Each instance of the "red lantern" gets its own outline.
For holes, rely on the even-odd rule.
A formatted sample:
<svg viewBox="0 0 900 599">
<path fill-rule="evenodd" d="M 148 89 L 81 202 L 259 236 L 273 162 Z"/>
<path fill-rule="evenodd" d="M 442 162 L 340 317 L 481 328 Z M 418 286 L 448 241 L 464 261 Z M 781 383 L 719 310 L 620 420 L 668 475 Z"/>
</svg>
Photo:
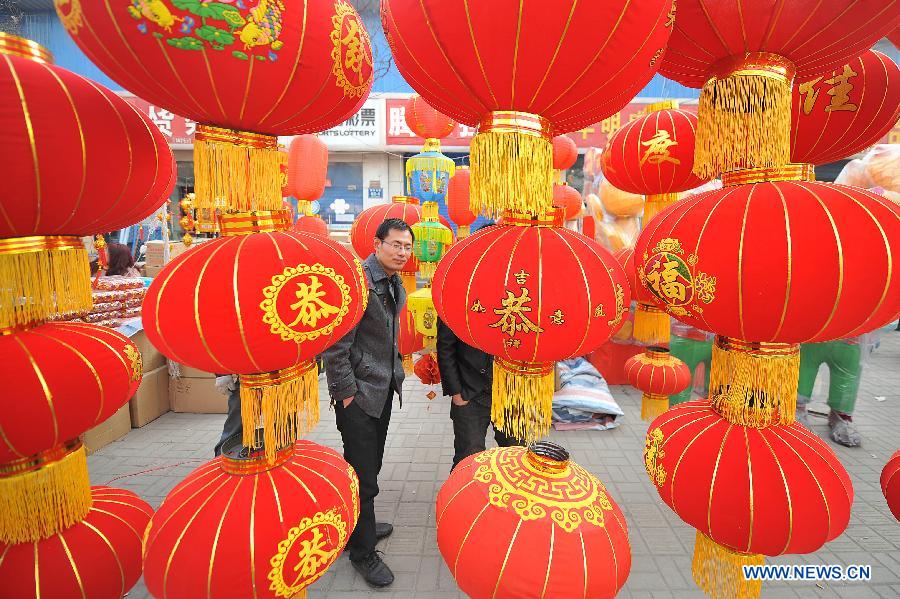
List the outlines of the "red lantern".
<svg viewBox="0 0 900 599">
<path fill-rule="evenodd" d="M 405 108 L 405 121 L 414 134 L 427 140 L 439 140 L 451 134 L 456 126 L 456 122 L 432 107 L 417 93 L 407 100 Z"/>
<path fill-rule="evenodd" d="M 853 490 L 849 476 L 828 444 L 799 423 L 759 428 L 724 418 L 705 400 L 681 403 L 654 421 L 648 431 L 644 455 L 647 472 L 664 502 L 683 520 L 698 531 L 693 568 L 695 582 L 711 596 L 727 596 L 721 593 L 729 587 L 738 586 L 755 591 L 740 596 L 758 595 L 760 582 L 748 582 L 743 579 L 739 565 L 762 564 L 762 555 L 800 554 L 813 552 L 842 533 L 849 521 Z M 726 578 L 729 568 L 733 568 L 730 579 Z"/>
<path fill-rule="evenodd" d="M 494 448 L 467 458 L 454 469 L 439 491 L 436 504 L 437 542 L 443 558 L 463 592 L 474 599 L 493 597 L 505 599 L 535 596 L 613 598 L 623 586 L 630 572 L 631 555 L 625 518 L 599 479 L 569 459 L 568 451 L 552 443 L 539 443 L 527 449 L 523 447 Z"/>
<path fill-rule="evenodd" d="M 691 384 L 692 373 L 684 362 L 670 354 L 669 350 L 661 347 L 651 346 L 644 353 L 633 356 L 625 362 L 624 373 L 630 385 L 643 392 L 641 414 L 642 420 L 652 420 L 669 409 L 669 396 L 681 393 Z"/>
<path fill-rule="evenodd" d="M 900 116 L 900 69 L 892 59 L 874 50 L 869 50 L 860 56 L 824 75 L 798 82 L 793 91 L 791 142 L 791 161 L 820 165 L 848 157 L 873 145 L 892 129 Z"/>
<path fill-rule="evenodd" d="M 551 140 L 553 153 L 553 168 L 556 170 L 566 170 L 575 165 L 578 157 L 578 149 L 574 140 L 570 137 L 566 135 L 558 135 Z"/>
<path fill-rule="evenodd" d="M 322 196 L 326 185 L 328 165 L 328 150 L 325 144 L 315 135 L 308 134 L 295 137 L 291 142 L 288 161 L 288 189 L 289 193 L 305 204 Z"/>
<path fill-rule="evenodd" d="M 234 210 L 277 210 L 281 202 L 276 135 L 295 135 L 325 130 L 338 124 L 357 111 L 370 91 L 373 75 L 371 48 L 366 28 L 351 4 L 345 0 L 263 0 L 239 4 L 154 0 L 150 2 L 124 3 L 113 7 L 89 2 L 56 2 L 57 13 L 75 42 L 106 74 L 143 99 L 200 123 L 195 138 L 197 207 L 215 208 L 223 204 Z"/>
<path fill-rule="evenodd" d="M 386 220 L 393 218 L 399 218 L 411 226 L 421 220 L 421 210 L 418 199 L 406 196 L 393 196 L 391 204 L 380 204 L 367 209 L 359 214 L 353 224 L 350 231 L 350 238 L 352 246 L 359 257 L 364 260 L 373 252 L 375 235 L 378 227 Z M 419 269 L 418 260 L 411 254 L 409 259 L 400 274 L 406 289 L 408 293 L 415 289 L 415 275 Z"/>
<path fill-rule="evenodd" d="M 262 224 L 263 215 L 255 215 L 256 221 L 235 217 L 223 217 L 221 224 L 225 237 L 210 241 L 174 259 L 154 280 L 143 303 L 143 317 L 147 338 L 170 359 L 207 372 L 240 373 L 245 445 L 259 447 L 259 441 L 253 434 L 262 417 L 265 421 L 265 444 L 269 457 L 318 422 L 318 382 L 314 358 L 342 337 L 358 323 L 367 305 L 367 287 L 360 263 L 338 243 L 321 236 L 287 231 L 240 235 L 243 228 L 249 232 Z"/>
<path fill-rule="evenodd" d="M 414 367 L 414 372 L 423 384 L 428 385 L 435 385 L 441 383 L 441 377 L 436 358 L 434 354 L 428 353 L 415 362 Z"/>
<path fill-rule="evenodd" d="M 307 233 L 324 237 L 329 237 L 329 233 L 328 224 L 322 218 L 317 215 L 306 215 L 299 218 L 292 226 L 292 230 L 299 233 Z"/>
<path fill-rule="evenodd" d="M 473 213 L 470 207 L 470 173 L 469 168 L 457 167 L 455 173 L 449 182 L 446 202 L 450 219 L 458 226 L 457 237 L 461 239 L 466 237 L 470 234 L 469 227 L 477 218 L 477 214 Z"/>
<path fill-rule="evenodd" d="M 887 501 L 888 506 L 891 512 L 898 521 L 900 521 L 900 451 L 896 451 L 886 465 L 881 473 L 880 481 L 883 493 Z"/>
<path fill-rule="evenodd" d="M 273 467 L 258 458 L 240 459 L 230 451 L 198 468 L 169 493 L 148 527 L 144 555 L 144 576 L 148 590 L 153 596 L 172 598 L 252 597 L 267 598 L 303 596 L 305 588 L 317 580 L 340 555 L 356 524 L 359 513 L 358 479 L 353 469 L 332 449 L 307 441 L 300 441 L 278 453 L 278 460 Z"/>
<path fill-rule="evenodd" d="M 638 4 L 624 1 L 600 3 L 538 3 L 526 5 L 510 0 L 477 4 L 439 0 L 388 0 L 382 3 L 382 22 L 397 65 L 402 75 L 431 106 L 457 120 L 480 130 L 472 142 L 472 211 L 498 214 L 507 209 L 538 213 L 550 210 L 552 200 L 552 136 L 594 124 L 621 109 L 652 77 L 664 52 L 674 15 L 671 0 L 649 0 Z"/>
<path fill-rule="evenodd" d="M 705 88 L 700 100 L 695 171 L 700 177 L 711 177 L 730 170 L 755 167 L 778 167 L 790 161 L 790 101 L 795 73 L 799 81 L 806 81 L 841 67 L 900 25 L 900 4 L 892 2 L 859 3 L 855 0 L 795 0 L 789 3 L 772 0 L 710 3 L 704 0 L 679 0 L 678 15 L 667 51 L 660 67 L 660 74 L 688 86 Z"/>
<path fill-rule="evenodd" d="M 403 358 L 403 367 L 407 374 L 412 373 L 413 367 L 412 354 L 421 351 L 425 346 L 425 339 L 421 333 L 416 329 L 414 316 L 409 310 L 408 306 L 404 306 L 399 315 L 400 328 L 398 338 L 398 350 Z"/>
<path fill-rule="evenodd" d="M 606 341 L 621 322 L 629 304 L 626 275 L 612 256 L 598 244 L 573 231 L 561 228 L 561 211 L 557 212 L 542 221 L 507 213 L 503 224 L 485 229 L 454 245 L 440 262 L 433 280 L 433 298 L 438 315 L 464 342 L 496 356 L 494 363 L 492 421 L 515 438 L 530 440 L 548 432 L 553 389 L 552 362 L 589 353 Z"/>
<path fill-rule="evenodd" d="M 564 216 L 564 220 L 572 220 L 578 217 L 582 213 L 583 206 L 581 194 L 574 188 L 566 184 L 554 184 L 554 196 L 553 205 L 563 209 Z"/>
<path fill-rule="evenodd" d="M 153 513 L 152 508 L 131 491 L 99 486 L 91 488 L 92 504 L 89 511 L 82 521 L 40 541 L 9 545 L 0 542 L 0 586 L 5 596 L 26 599 L 45 597 L 123 597 L 131 590 L 141 576 L 142 537 Z"/>
<path fill-rule="evenodd" d="M 4 149 L 0 193 L 6 200 L 0 210 L 0 276 L 5 281 L 0 296 L 0 328 L 26 325 L 57 315 L 91 310 L 90 276 L 86 252 L 79 237 L 124 228 L 150 215 L 166 200 L 175 182 L 175 164 L 169 146 L 157 128 L 116 94 L 91 81 L 52 64 L 52 57 L 44 48 L 30 41 L 0 32 L 0 54 L 4 67 L 0 76 L 0 95 L 6 99 L 0 115 L 0 141 Z"/>
<path fill-rule="evenodd" d="M 632 297 L 637 303 L 634 319 L 632 337 L 643 344 L 656 345 L 668 345 L 670 340 L 670 323 L 668 314 L 655 305 L 654 297 L 640 281 L 635 267 L 634 254 L 634 248 L 628 248 L 617 251 L 614 255 L 624 270 L 628 279 Z"/>
</svg>

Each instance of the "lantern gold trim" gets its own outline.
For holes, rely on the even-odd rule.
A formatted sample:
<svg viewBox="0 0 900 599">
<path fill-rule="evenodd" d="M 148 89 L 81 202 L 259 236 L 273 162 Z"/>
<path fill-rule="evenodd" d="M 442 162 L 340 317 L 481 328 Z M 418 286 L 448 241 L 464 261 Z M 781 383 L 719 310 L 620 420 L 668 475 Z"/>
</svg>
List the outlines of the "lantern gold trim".
<svg viewBox="0 0 900 599">
<path fill-rule="evenodd" d="M 509 361 L 495 356 L 493 364 L 492 402 L 491 411 L 492 421 L 496 427 L 512 437 L 528 444 L 541 439 L 549 433 L 552 417 L 552 402 L 554 387 L 554 363 L 536 363 Z"/>
<path fill-rule="evenodd" d="M 54 64 L 54 56 L 50 51 L 41 45 L 31 40 L 4 32 L 0 32 L 0 54 L 20 57 L 47 64 Z"/>
<path fill-rule="evenodd" d="M 222 214 L 219 219 L 221 235 L 225 237 L 242 236 L 251 234 L 284 231 L 290 229 L 292 222 L 290 210 L 274 210 L 269 211 L 235 212 Z"/>
</svg>

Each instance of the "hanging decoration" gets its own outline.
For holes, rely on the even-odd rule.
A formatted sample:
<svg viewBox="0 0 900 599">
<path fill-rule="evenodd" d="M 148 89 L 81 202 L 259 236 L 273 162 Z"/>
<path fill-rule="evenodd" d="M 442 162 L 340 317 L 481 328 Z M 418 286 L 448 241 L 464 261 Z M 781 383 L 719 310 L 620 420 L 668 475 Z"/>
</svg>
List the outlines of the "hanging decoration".
<svg viewBox="0 0 900 599">
<path fill-rule="evenodd" d="M 356 254 L 363 260 L 371 254 L 374 249 L 375 233 L 382 222 L 392 218 L 399 218 L 411 226 L 417 223 L 421 218 L 421 210 L 418 199 L 407 196 L 394 196 L 390 204 L 380 204 L 369 208 L 360 213 L 352 224 L 350 232 L 350 240 Z M 413 254 L 399 273 L 408 294 L 416 290 L 416 281 L 415 276 L 419 269 L 418 261 Z"/>
<path fill-rule="evenodd" d="M 479 216 L 471 211 L 470 204 L 470 172 L 468 168 L 458 167 L 449 182 L 446 201 L 450 220 L 457 225 L 457 238 L 462 239 L 470 235 L 470 226 Z"/>
<path fill-rule="evenodd" d="M 565 183 L 554 184 L 553 201 L 553 206 L 563 209 L 563 217 L 565 221 L 576 219 L 581 215 L 583 208 L 582 196 L 576 189 Z"/>
<path fill-rule="evenodd" d="M 452 230 L 439 221 L 438 208 L 436 202 L 426 202 L 422 207 L 421 213 L 422 218 L 411 227 L 414 238 L 413 251 L 419 265 L 419 271 L 429 284 L 434 274 L 437 264 L 452 244 L 453 240 Z"/>
<path fill-rule="evenodd" d="M 328 161 L 328 149 L 324 142 L 316 135 L 308 134 L 295 137 L 290 144 L 287 169 L 287 193 L 298 200 L 298 211 L 302 217 L 312 215 L 310 203 L 320 198 L 324 193 L 327 181 Z"/>
<path fill-rule="evenodd" d="M 553 156 L 553 169 L 557 172 L 559 181 L 563 183 L 563 172 L 573 167 L 577 161 L 578 157 L 578 149 L 574 140 L 567 135 L 559 135 L 551 139 Z"/>
<path fill-rule="evenodd" d="M 403 367 L 406 374 L 412 374 L 414 369 L 413 358 L 413 354 L 422 351 L 425 347 L 425 340 L 422 334 L 417 330 L 415 318 L 408 305 L 402 308 L 399 317 L 399 321 L 400 325 L 398 337 L 398 350 L 402 358 Z"/>
<path fill-rule="evenodd" d="M 669 396 L 678 394 L 687 389 L 691 382 L 692 373 L 685 363 L 671 354 L 667 348 L 650 345 L 643 354 L 638 354 L 625 361 L 624 370 L 628 384 L 643 392 L 641 408 L 641 419 L 647 421 L 654 419 L 669 409 Z"/>
<path fill-rule="evenodd" d="M 423 151 L 409 158 L 406 162 L 407 193 L 423 202 L 445 202 L 449 181 L 455 173 L 455 162 L 441 152 L 440 139 L 450 135 L 456 126 L 456 122 L 431 107 L 418 95 L 413 95 L 407 102 L 405 108 L 405 118 L 410 130 L 418 136 L 426 139 Z"/>
<path fill-rule="evenodd" d="M 881 487 L 889 508 L 896 520 L 900 521 L 900 451 L 896 451 L 892 456 L 883 469 L 880 478 Z"/>
<path fill-rule="evenodd" d="M 671 337 L 670 333 L 671 327 L 670 318 L 666 311 L 658 307 L 655 302 L 655 298 L 647 288 L 642 283 L 635 268 L 634 247 L 617 251 L 614 255 L 624 270 L 628 279 L 632 297 L 637 303 L 634 318 L 632 336 L 634 340 L 645 345 L 659 345 L 668 346 Z"/>
<path fill-rule="evenodd" d="M 328 225 L 319 215 L 313 214 L 300 216 L 292 226 L 292 231 L 300 233 L 307 233 L 324 237 L 329 237 L 329 232 Z"/>
</svg>

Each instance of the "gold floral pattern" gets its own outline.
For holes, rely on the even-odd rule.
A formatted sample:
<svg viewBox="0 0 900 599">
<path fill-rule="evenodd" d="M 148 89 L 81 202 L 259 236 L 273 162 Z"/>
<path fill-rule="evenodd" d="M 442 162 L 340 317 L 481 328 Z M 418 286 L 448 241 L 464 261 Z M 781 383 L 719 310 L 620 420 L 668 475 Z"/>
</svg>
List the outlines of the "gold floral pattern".
<svg viewBox="0 0 900 599">
<path fill-rule="evenodd" d="M 660 487 L 665 483 L 667 476 L 666 470 L 658 461 L 665 457 L 665 453 L 661 448 L 664 438 L 663 432 L 660 428 L 656 428 L 648 432 L 645 442 L 644 457 L 645 467 L 651 482 Z"/>
<path fill-rule="evenodd" d="M 139 350 L 133 345 L 129 343 L 125 347 L 123 352 L 129 361 L 130 379 L 133 383 L 141 380 L 143 373 L 143 365 L 142 356 Z"/>
<path fill-rule="evenodd" d="M 336 13 L 332 18 L 333 31 L 329 34 L 333 47 L 331 56 L 333 61 L 332 73 L 336 77 L 338 85 L 348 97 L 360 97 L 367 93 L 374 75 L 372 68 L 373 62 L 369 37 L 363 22 L 352 6 L 344 0 L 339 0 L 335 3 Z"/>
<path fill-rule="evenodd" d="M 697 298 L 707 304 L 712 302 L 715 298 L 717 279 L 703 272 L 698 272 L 694 279 L 694 287 Z"/>
</svg>

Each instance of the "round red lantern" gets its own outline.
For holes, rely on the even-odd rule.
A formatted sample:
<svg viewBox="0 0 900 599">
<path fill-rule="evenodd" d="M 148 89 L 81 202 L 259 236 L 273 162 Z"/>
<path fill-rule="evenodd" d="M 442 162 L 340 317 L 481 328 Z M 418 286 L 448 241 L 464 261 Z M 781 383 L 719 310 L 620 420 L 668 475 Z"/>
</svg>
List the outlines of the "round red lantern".
<svg viewBox="0 0 900 599">
<path fill-rule="evenodd" d="M 564 220 L 571 220 L 577 218 L 582 212 L 583 206 L 581 194 L 574 188 L 565 183 L 563 184 L 554 184 L 554 192 L 553 205 L 563 209 L 564 215 Z"/>
<path fill-rule="evenodd" d="M 170 359 L 207 372 L 241 374 L 242 415 L 245 445 L 259 447 L 254 431 L 261 420 L 265 420 L 265 443 L 269 457 L 318 422 L 318 382 L 314 359 L 356 325 L 367 306 L 368 292 L 360 262 L 338 243 L 318 235 L 271 229 L 286 228 L 288 219 L 284 213 L 253 213 L 249 216 L 222 217 L 223 237 L 203 244 L 171 261 L 154 280 L 143 303 L 144 327 L 149 340 Z M 241 235 L 267 228 L 271 232 Z"/>
<path fill-rule="evenodd" d="M 650 0 L 639 4 L 623 1 L 564 5 L 557 3 L 490 2 L 477 4 L 439 0 L 387 0 L 382 3 L 382 23 L 395 60 L 402 75 L 431 106 L 466 125 L 478 127 L 479 133 L 472 141 L 472 211 L 499 214 L 504 210 L 523 210 L 534 214 L 549 210 L 552 202 L 552 136 L 590 126 L 621 109 L 652 77 L 663 55 L 674 17 L 673 0 Z"/>
<path fill-rule="evenodd" d="M 306 215 L 299 218 L 292 226 L 292 230 L 299 233 L 307 233 L 327 238 L 329 234 L 328 224 L 318 215 Z"/>
<path fill-rule="evenodd" d="M 408 374 L 412 373 L 414 367 L 412 358 L 412 354 L 421 351 L 425 346 L 425 337 L 417 330 L 414 316 L 410 311 L 408 306 L 404 306 L 399 315 L 400 328 L 398 338 L 398 350 L 402 357 L 404 370 Z"/>
<path fill-rule="evenodd" d="M 287 191 L 302 203 L 300 212 L 305 214 L 307 204 L 323 195 L 326 184 L 328 165 L 328 149 L 324 142 L 317 136 L 310 134 L 296 136 L 290 144 L 287 173 L 288 173 Z"/>
<path fill-rule="evenodd" d="M 4 111 L 0 111 L 0 141 L 4 149 L 0 180 L 0 195 L 6 199 L 0 209 L 0 276 L 5 281 L 0 292 L 0 328 L 27 325 L 57 315 L 91 310 L 90 276 L 87 255 L 80 237 L 126 227 L 152 214 L 167 198 L 175 182 L 175 163 L 167 143 L 157 128 L 119 96 L 89 80 L 52 64 L 53 58 L 44 48 L 30 41 L 0 32 L 0 53 L 5 67 L 0 75 L 0 94 L 6 99 Z"/>
<path fill-rule="evenodd" d="M 90 489 L 92 504 L 83 520 L 40 541 L 10 545 L 0 542 L 0 586 L 6 596 L 22 599 L 38 599 L 42 597 L 124 597 L 141 577 L 142 537 L 153 513 L 152 508 L 132 492 L 120 489 L 98 486 Z"/>
<path fill-rule="evenodd" d="M 441 383 L 441 377 L 435 354 L 431 353 L 427 353 L 416 361 L 414 365 L 414 372 L 423 384 L 428 385 L 435 385 Z M 429 394 L 429 398 L 433 397 Z"/>
<path fill-rule="evenodd" d="M 886 465 L 881 473 L 880 481 L 883 493 L 887 501 L 888 506 L 891 512 L 898 521 L 900 521 L 900 451 L 896 451 Z"/>
<path fill-rule="evenodd" d="M 351 243 L 358 256 L 363 260 L 373 253 L 375 236 L 378 227 L 386 220 L 393 218 L 399 218 L 411 226 L 421 220 L 421 210 L 418 199 L 407 196 L 394 196 L 390 204 L 380 204 L 367 209 L 359 214 L 351 227 L 350 234 Z M 412 254 L 400 274 L 403 283 L 408 293 L 415 290 L 415 276 L 419 269 L 418 260 Z"/>
<path fill-rule="evenodd" d="M 558 135 L 551 139 L 553 155 L 553 168 L 558 171 L 566 170 L 575 165 L 578 157 L 578 149 L 574 140 L 567 135 Z"/>
<path fill-rule="evenodd" d="M 356 524 L 359 513 L 358 479 L 352 467 L 334 450 L 308 441 L 298 441 L 278 453 L 278 461 L 271 466 L 258 456 L 239 457 L 240 447 L 230 451 L 198 468 L 170 492 L 148 526 L 144 554 L 144 576 L 148 590 L 153 596 L 196 599 L 228 596 L 270 598 L 303 596 L 305 588 L 317 580 L 340 555 Z"/>
<path fill-rule="evenodd" d="M 602 246 L 573 231 L 561 227 L 561 210 L 543 219 L 533 220 L 529 217 L 507 213 L 502 224 L 485 229 L 454 245 L 440 262 L 433 280 L 433 298 L 438 315 L 464 342 L 494 355 L 492 421 L 515 438 L 530 440 L 538 438 L 549 430 L 553 388 L 553 361 L 587 354 L 607 340 L 621 322 L 629 304 L 628 284 L 623 269 Z"/>
<path fill-rule="evenodd" d="M 373 62 L 368 34 L 361 18 L 347 0 L 264 0 L 242 3 L 179 2 L 171 0 L 156 0 L 110 6 L 90 2 L 55 0 L 57 12 L 66 29 L 85 54 L 109 76 L 140 97 L 199 123 L 195 137 L 195 173 L 198 208 L 215 208 L 221 205 L 236 210 L 278 210 L 281 196 L 277 135 L 294 135 L 325 130 L 343 121 L 358 110 L 369 93 L 373 78 Z"/>
<path fill-rule="evenodd" d="M 645 465 L 649 476 L 663 501 L 687 523 L 698 531 L 693 564 L 694 579 L 701 588 L 712 596 L 734 596 L 734 586 L 753 591 L 740 596 L 758 596 L 760 581 L 746 582 L 739 566 L 749 564 L 762 564 L 762 555 L 802 554 L 815 551 L 841 534 L 848 524 L 854 491 L 849 476 L 828 444 L 799 423 L 758 428 L 739 421 L 724 418 L 706 399 L 680 404 L 656 419 L 649 427 L 644 453 Z"/>
<path fill-rule="evenodd" d="M 628 384 L 643 392 L 641 414 L 642 420 L 652 420 L 669 409 L 669 396 L 682 392 L 690 385 L 692 375 L 690 370 L 684 362 L 669 353 L 669 349 L 650 345 L 644 353 L 633 356 L 625 362 L 624 371 Z"/>
<path fill-rule="evenodd" d="M 470 205 L 470 172 L 468 168 L 458 167 L 449 182 L 446 202 L 449 217 L 457 226 L 457 237 L 461 239 L 470 235 L 469 227 L 477 218 L 477 214 L 472 212 Z"/>
<path fill-rule="evenodd" d="M 567 450 L 550 443 L 538 443 L 527 449 L 523 447 L 493 448 L 466 458 L 452 472 L 439 491 L 436 504 L 437 542 L 443 558 L 463 592 L 474 599 L 493 597 L 507 599 L 533 596 L 611 598 L 622 588 L 630 572 L 631 554 L 625 518 L 598 478 L 570 460 Z"/>
<path fill-rule="evenodd" d="M 703 0 L 679 0 L 675 25 L 667 51 L 660 67 L 660 74 L 685 85 L 704 89 L 700 99 L 695 172 L 702 177 L 713 177 L 730 170 L 755 167 L 778 167 L 790 161 L 790 105 L 794 76 L 804 82 L 840 67 L 869 48 L 900 24 L 900 4 L 893 2 L 859 3 L 854 0 L 795 0 L 786 5 L 776 1 L 710 3 Z"/>
<path fill-rule="evenodd" d="M 900 68 L 891 58 L 873 50 L 868 50 L 860 56 L 826 74 L 798 82 L 793 91 L 791 139 L 791 161 L 820 165 L 845 158 L 872 146 L 892 129 L 900 116 Z"/>
<path fill-rule="evenodd" d="M 643 344 L 656 345 L 668 345 L 670 338 L 670 319 L 666 312 L 655 305 L 654 298 L 647 288 L 640 281 L 635 267 L 634 248 L 628 248 L 617 251 L 614 255 L 624 270 L 628 279 L 632 297 L 638 304 L 635 311 L 632 337 Z"/>
<path fill-rule="evenodd" d="M 456 126 L 456 122 L 432 107 L 417 93 L 408 99 L 405 106 L 405 120 L 412 132 L 419 137 L 429 140 L 437 140 L 437 150 L 440 146 L 439 140 L 451 134 Z"/>
</svg>

